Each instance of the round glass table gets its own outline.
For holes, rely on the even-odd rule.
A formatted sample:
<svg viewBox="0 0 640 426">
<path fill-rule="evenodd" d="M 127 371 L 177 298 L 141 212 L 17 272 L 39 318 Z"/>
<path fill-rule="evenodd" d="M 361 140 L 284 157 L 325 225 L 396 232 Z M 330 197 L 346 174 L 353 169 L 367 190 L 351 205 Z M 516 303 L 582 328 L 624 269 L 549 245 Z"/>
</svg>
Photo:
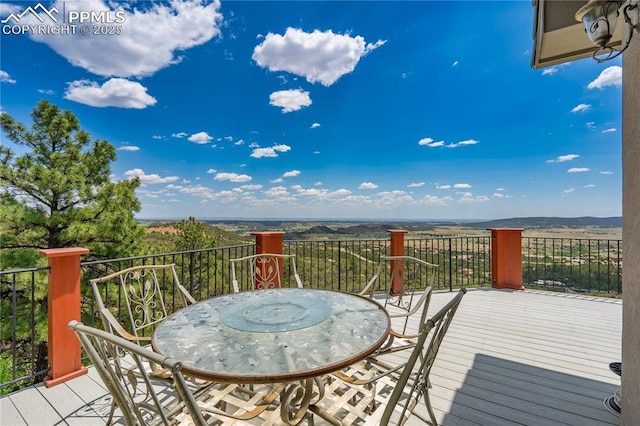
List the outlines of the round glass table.
<svg viewBox="0 0 640 426">
<path fill-rule="evenodd" d="M 182 362 L 184 374 L 216 382 L 245 384 L 254 383 L 277 383 L 317 377 L 340 369 L 367 357 L 383 344 L 389 334 L 390 322 L 387 312 L 375 301 L 353 294 L 324 290 L 292 288 L 281 288 L 234 293 L 205 300 L 177 311 L 158 326 L 153 335 L 152 344 L 155 351 Z"/>
</svg>

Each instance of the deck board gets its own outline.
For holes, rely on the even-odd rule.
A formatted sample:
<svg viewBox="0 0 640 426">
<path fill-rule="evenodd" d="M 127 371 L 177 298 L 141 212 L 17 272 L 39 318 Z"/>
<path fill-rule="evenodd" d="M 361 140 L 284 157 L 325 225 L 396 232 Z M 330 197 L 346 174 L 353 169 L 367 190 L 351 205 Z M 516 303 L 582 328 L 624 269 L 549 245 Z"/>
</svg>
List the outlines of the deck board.
<svg viewBox="0 0 640 426">
<path fill-rule="evenodd" d="M 620 387 L 620 379 L 607 369 L 610 362 L 620 360 L 622 304 L 621 300 L 536 291 L 517 291 L 486 289 L 473 289 L 465 296 L 446 336 L 431 374 L 432 388 L 430 392 L 435 414 L 440 424 L 457 426 L 492 425 L 618 425 L 619 419 L 604 409 L 602 401 Z M 48 390 L 40 385 L 0 398 L 1 425 L 104 425 L 109 411 L 109 397 L 94 369 L 90 368 L 88 374 Z M 448 292 L 434 292 L 428 312 L 434 313 L 454 295 Z M 406 351 L 389 359 L 401 359 L 410 353 Z M 417 330 L 417 323 L 409 323 L 409 330 Z M 419 405 L 418 412 L 426 414 L 425 406 Z M 416 418 L 408 424 L 421 424 Z"/>
</svg>

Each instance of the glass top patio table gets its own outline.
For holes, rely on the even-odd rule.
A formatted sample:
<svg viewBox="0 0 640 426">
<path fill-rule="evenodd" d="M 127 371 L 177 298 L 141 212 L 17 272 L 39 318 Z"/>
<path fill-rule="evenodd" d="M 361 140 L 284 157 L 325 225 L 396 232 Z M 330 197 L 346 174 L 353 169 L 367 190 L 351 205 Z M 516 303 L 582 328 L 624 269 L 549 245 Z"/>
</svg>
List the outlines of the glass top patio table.
<svg viewBox="0 0 640 426">
<path fill-rule="evenodd" d="M 160 324 L 153 335 L 152 344 L 155 351 L 182 362 L 185 374 L 208 380 L 230 383 L 274 383 L 315 377 L 335 371 L 365 358 L 382 345 L 389 334 L 390 322 L 387 312 L 375 301 L 353 294 L 326 290 L 291 288 L 279 288 L 235 293 L 208 299 L 179 310 Z"/>
</svg>

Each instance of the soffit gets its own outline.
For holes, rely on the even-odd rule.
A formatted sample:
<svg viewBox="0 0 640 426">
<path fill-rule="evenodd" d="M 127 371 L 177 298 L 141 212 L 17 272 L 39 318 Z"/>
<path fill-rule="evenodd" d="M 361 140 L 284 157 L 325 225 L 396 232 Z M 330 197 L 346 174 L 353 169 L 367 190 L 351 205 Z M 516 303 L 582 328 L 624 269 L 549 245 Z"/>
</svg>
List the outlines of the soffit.
<svg viewBox="0 0 640 426">
<path fill-rule="evenodd" d="M 595 47 L 586 35 L 583 24 L 575 20 L 575 12 L 588 1 L 580 0 L 533 0 L 534 14 L 534 48 L 532 58 L 532 68 L 539 68 L 559 64 L 584 58 L 591 57 Z M 621 46 L 621 28 L 620 21 L 615 30 L 610 46 L 617 47 Z"/>
</svg>

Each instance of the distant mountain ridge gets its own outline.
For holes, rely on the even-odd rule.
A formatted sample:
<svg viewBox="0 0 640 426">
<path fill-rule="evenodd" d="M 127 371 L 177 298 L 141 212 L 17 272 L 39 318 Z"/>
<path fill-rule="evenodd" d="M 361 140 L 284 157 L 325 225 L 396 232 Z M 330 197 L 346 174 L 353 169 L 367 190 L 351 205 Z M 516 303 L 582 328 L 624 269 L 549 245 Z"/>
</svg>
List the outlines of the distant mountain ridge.
<svg viewBox="0 0 640 426">
<path fill-rule="evenodd" d="M 284 238 L 288 240 L 299 239 L 315 239 L 338 238 L 353 236 L 368 238 L 385 238 L 388 234 L 388 230 L 397 229 L 413 232 L 437 232 L 448 227 L 454 226 L 460 229 L 483 230 L 489 228 L 520 228 L 528 230 L 597 228 L 610 229 L 622 227 L 622 217 L 533 217 L 508 218 L 482 221 L 464 220 L 379 220 L 312 220 L 216 220 L 210 219 L 202 221 L 212 226 L 226 229 L 232 233 L 248 236 L 250 233 L 263 231 L 286 230 Z M 140 222 L 151 228 L 161 226 L 162 220 L 140 220 Z"/>
<path fill-rule="evenodd" d="M 460 224 L 462 226 L 477 228 L 523 228 L 527 229 L 548 228 L 580 228 L 589 227 L 612 228 L 622 228 L 622 217 L 592 217 L 586 216 L 582 217 L 567 218 L 565 217 L 530 217 L 499 219 L 495 220 Z"/>
</svg>

